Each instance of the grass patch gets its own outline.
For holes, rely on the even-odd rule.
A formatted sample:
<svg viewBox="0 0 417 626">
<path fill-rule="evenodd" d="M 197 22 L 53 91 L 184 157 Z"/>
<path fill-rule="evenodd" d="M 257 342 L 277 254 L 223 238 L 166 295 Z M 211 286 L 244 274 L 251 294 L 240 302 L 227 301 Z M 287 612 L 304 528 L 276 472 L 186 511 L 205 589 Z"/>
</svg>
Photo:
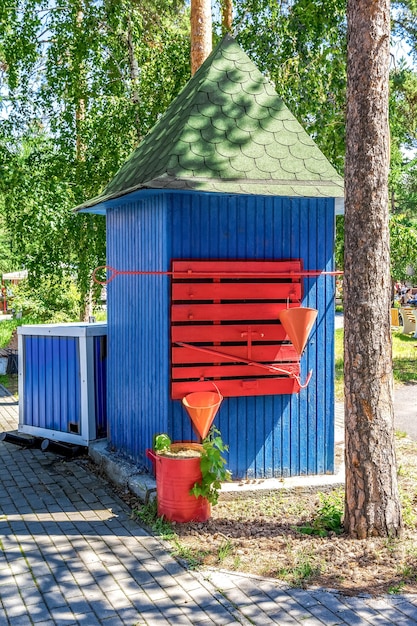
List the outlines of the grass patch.
<svg viewBox="0 0 417 626">
<path fill-rule="evenodd" d="M 316 513 L 312 521 L 299 527 L 295 527 L 299 532 L 310 535 L 317 535 L 323 537 L 327 536 L 331 532 L 338 534 L 343 532 L 342 520 L 344 511 L 344 489 L 339 489 L 326 494 L 319 492 L 318 494 L 319 505 Z"/>
<path fill-rule="evenodd" d="M 400 332 L 392 332 L 393 356 L 393 377 L 395 382 L 400 384 L 411 383 L 417 383 L 417 373 L 416 364 L 417 350 L 415 347 L 416 343 L 416 339 Z M 344 333 L 344 328 L 335 330 L 335 394 L 337 400 L 342 400 L 344 396 L 344 373 L 343 369 L 344 361 L 343 341 Z"/>
<path fill-rule="evenodd" d="M 9 344 L 11 340 L 13 332 L 22 322 L 22 319 L 12 319 L 8 320 L 4 320 L 0 321 L 0 348 L 6 348 Z"/>
<path fill-rule="evenodd" d="M 344 338 L 344 332 L 343 327 L 335 330 L 335 396 L 337 400 L 342 400 L 344 396 L 344 360 L 343 356 L 344 352 L 343 346 Z"/>
<path fill-rule="evenodd" d="M 303 587 L 311 581 L 322 572 L 322 565 L 312 553 L 305 551 L 303 548 L 294 555 L 294 566 L 282 568 L 276 570 L 275 575 L 280 579 L 285 581 L 294 587 Z"/>
<path fill-rule="evenodd" d="M 196 549 L 185 545 L 179 542 L 177 538 L 174 541 L 174 546 L 171 552 L 172 556 L 184 560 L 186 563 L 188 568 L 192 570 L 197 568 L 203 564 L 206 553 L 204 550 Z"/>
<path fill-rule="evenodd" d="M 403 383 L 417 382 L 417 378 L 416 361 L 417 351 L 415 347 L 416 343 L 416 339 L 414 338 L 399 332 L 392 332 L 393 350 L 393 364 L 394 382 Z"/>
<path fill-rule="evenodd" d="M 155 499 L 145 504 L 141 505 L 138 509 L 133 509 L 132 513 L 132 517 L 138 519 L 156 535 L 160 536 L 163 539 L 167 540 L 175 538 L 175 534 L 171 523 L 162 517 L 158 516 L 157 511 L 157 501 Z"/>
<path fill-rule="evenodd" d="M 8 319 L 0 321 L 0 348 L 5 348 L 9 345 L 14 331 L 18 326 L 36 324 L 40 322 L 32 316 L 27 316 L 17 319 Z"/>
</svg>

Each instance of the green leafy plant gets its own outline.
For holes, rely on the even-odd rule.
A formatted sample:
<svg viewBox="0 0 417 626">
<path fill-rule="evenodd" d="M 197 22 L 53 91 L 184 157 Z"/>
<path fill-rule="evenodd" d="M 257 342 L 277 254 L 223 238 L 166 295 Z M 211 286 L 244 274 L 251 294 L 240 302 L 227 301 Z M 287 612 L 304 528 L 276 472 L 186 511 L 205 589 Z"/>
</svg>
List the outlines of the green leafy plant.
<svg viewBox="0 0 417 626">
<path fill-rule="evenodd" d="M 190 493 L 197 497 L 204 497 L 213 505 L 217 504 L 222 482 L 231 480 L 231 472 L 225 468 L 226 460 L 221 454 L 228 451 L 228 446 L 223 443 L 221 436 L 220 431 L 213 426 L 202 443 L 203 450 L 200 463 L 202 478 L 201 482 L 195 483 Z"/>
<path fill-rule="evenodd" d="M 218 559 L 219 563 L 223 563 L 223 562 L 233 551 L 234 546 L 233 545 L 232 541 L 229 539 L 225 539 L 220 545 L 218 548 Z"/>
<path fill-rule="evenodd" d="M 207 552 L 190 547 L 181 544 L 176 537 L 174 540 L 174 547 L 171 553 L 174 557 L 181 559 L 187 562 L 188 569 L 194 570 L 203 564 Z"/>
<path fill-rule="evenodd" d="M 276 571 L 276 576 L 288 582 L 291 586 L 298 587 L 302 587 L 316 576 L 322 572 L 323 568 L 323 564 L 318 561 L 315 556 L 307 552 L 301 551 L 295 555 L 295 558 L 293 567 L 281 568 Z"/>
<path fill-rule="evenodd" d="M 160 453 L 169 450 L 171 445 L 171 440 L 167 434 L 163 433 L 159 434 L 154 437 L 153 447 L 155 451 Z"/>
<path fill-rule="evenodd" d="M 302 533 L 311 535 L 326 536 L 329 532 L 333 532 L 339 534 L 343 531 L 342 523 L 343 509 L 343 490 L 337 490 L 328 494 L 320 493 L 318 495 L 320 505 L 316 515 L 311 523 L 297 528 Z"/>
<path fill-rule="evenodd" d="M 405 582 L 403 581 L 398 581 L 400 582 L 388 588 L 388 594 L 393 595 L 398 594 L 402 592 L 405 585 Z"/>
<path fill-rule="evenodd" d="M 171 523 L 162 516 L 158 516 L 157 511 L 157 501 L 154 499 L 145 504 L 141 505 L 140 508 L 132 510 L 132 519 L 138 519 L 156 534 L 167 540 L 174 538 L 175 536 Z"/>
</svg>

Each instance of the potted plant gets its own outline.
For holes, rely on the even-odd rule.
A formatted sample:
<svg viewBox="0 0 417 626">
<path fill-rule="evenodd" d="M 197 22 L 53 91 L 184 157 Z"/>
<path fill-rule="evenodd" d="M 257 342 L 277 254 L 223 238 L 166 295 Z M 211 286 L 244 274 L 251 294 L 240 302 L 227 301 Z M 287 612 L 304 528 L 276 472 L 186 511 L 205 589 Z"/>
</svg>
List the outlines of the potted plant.
<svg viewBox="0 0 417 626">
<path fill-rule="evenodd" d="M 195 483 L 191 491 L 194 496 L 206 498 L 212 505 L 217 504 L 222 482 L 231 481 L 231 475 L 230 471 L 226 469 L 226 461 L 222 454 L 228 451 L 228 447 L 222 440 L 220 431 L 212 426 L 207 436 L 202 443 L 203 450 L 201 455 L 200 466 L 202 476 L 200 480 Z"/>
<path fill-rule="evenodd" d="M 230 473 L 226 468 L 226 461 L 222 455 L 228 448 L 223 442 L 219 431 L 213 427 L 201 444 L 184 442 L 172 443 L 169 437 L 165 433 L 155 436 L 153 450 L 147 450 L 147 456 L 152 460 L 155 469 L 157 488 L 158 516 L 162 516 L 171 521 L 183 522 L 194 521 L 205 521 L 211 516 L 211 505 L 217 503 L 222 481 L 230 480 Z"/>
</svg>

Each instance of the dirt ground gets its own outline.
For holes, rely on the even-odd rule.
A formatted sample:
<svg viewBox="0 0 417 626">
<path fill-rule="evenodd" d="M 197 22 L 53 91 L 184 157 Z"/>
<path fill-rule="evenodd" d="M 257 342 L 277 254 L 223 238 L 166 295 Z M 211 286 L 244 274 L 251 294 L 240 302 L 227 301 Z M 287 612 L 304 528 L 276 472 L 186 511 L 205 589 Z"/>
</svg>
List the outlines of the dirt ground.
<svg viewBox="0 0 417 626">
<path fill-rule="evenodd" d="M 401 435 L 396 442 L 399 485 L 403 507 L 404 532 L 401 539 L 376 538 L 364 540 L 351 540 L 337 528 L 337 511 L 343 511 L 343 489 L 320 495 L 295 491 L 278 493 L 274 492 L 257 498 L 233 500 L 223 499 L 212 509 L 212 518 L 205 523 L 176 524 L 174 529 L 179 539 L 172 541 L 179 554 L 189 558 L 195 566 L 200 564 L 276 578 L 301 587 L 316 585 L 339 590 L 350 595 L 365 592 L 372 594 L 408 592 L 417 594 L 417 442 Z"/>
<path fill-rule="evenodd" d="M 396 439 L 398 477 L 403 509 L 404 531 L 400 539 L 375 538 L 364 540 L 351 540 L 340 529 L 340 515 L 343 510 L 343 489 L 322 493 L 293 490 L 269 492 L 257 497 L 233 499 L 222 495 L 217 505 L 212 508 L 212 517 L 205 523 L 172 524 L 172 537 L 165 536 L 174 554 L 187 562 L 190 567 L 207 566 L 275 578 L 298 587 L 320 586 L 353 595 L 364 592 L 376 595 L 383 593 L 417 593 L 417 444 L 402 433 Z M 142 506 L 131 496 L 129 503 L 134 510 Z"/>
</svg>

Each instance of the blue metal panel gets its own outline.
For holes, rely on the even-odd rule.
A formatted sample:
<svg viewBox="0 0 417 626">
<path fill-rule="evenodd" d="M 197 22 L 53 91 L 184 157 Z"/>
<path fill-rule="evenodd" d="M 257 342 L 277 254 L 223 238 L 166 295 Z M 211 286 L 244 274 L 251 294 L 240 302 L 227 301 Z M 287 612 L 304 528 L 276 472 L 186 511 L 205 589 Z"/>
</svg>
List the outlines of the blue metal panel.
<svg viewBox="0 0 417 626">
<path fill-rule="evenodd" d="M 122 205 L 108 210 L 108 264 L 122 270 L 169 271 L 171 259 L 270 259 L 301 258 L 306 269 L 331 270 L 333 266 L 334 200 L 300 199 L 189 193 L 165 193 L 130 202 L 125 198 Z M 304 278 L 305 287 L 303 305 L 318 308 L 319 317 L 302 360 L 303 376 L 311 369 L 315 371 L 309 387 L 297 395 L 232 398 L 223 401 L 216 422 L 230 447 L 229 466 L 235 477 L 262 477 L 333 472 L 333 430 L 334 415 L 333 370 L 334 366 L 333 277 Z M 167 431 L 176 440 L 194 439 L 189 419 L 180 402 L 169 400 L 169 278 L 160 276 L 119 276 L 109 284 L 108 307 L 109 359 L 108 401 L 110 438 L 113 445 L 138 462 L 143 462 L 145 449 L 150 446 L 155 432 Z"/>
<path fill-rule="evenodd" d="M 94 396 L 96 423 L 97 437 L 103 437 L 107 436 L 107 402 L 106 398 L 107 388 L 107 336 L 94 337 Z"/>
<path fill-rule="evenodd" d="M 70 423 L 80 427 L 80 380 L 78 346 L 78 341 L 74 338 L 62 337 L 24 336 L 24 369 L 25 375 L 24 398 L 24 424 L 31 426 L 66 432 L 70 431 Z"/>
</svg>

